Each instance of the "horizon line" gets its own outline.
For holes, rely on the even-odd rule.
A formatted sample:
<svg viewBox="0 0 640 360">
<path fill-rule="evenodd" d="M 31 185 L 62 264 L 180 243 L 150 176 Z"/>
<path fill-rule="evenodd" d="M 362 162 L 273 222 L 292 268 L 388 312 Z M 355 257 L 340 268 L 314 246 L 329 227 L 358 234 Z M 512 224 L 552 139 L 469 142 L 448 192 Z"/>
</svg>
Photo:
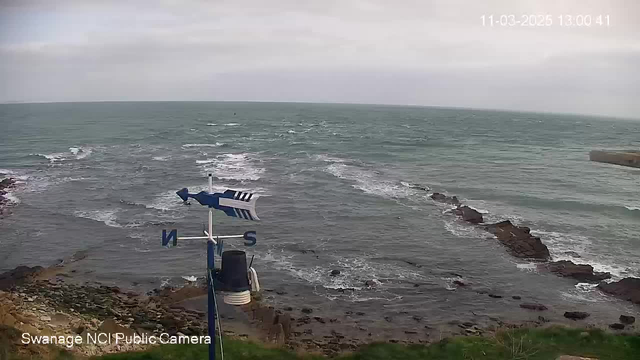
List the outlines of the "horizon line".
<svg viewBox="0 0 640 360">
<path fill-rule="evenodd" d="M 173 102 L 212 103 L 252 103 L 293 104 L 330 105 L 359 105 L 372 106 L 405 107 L 429 108 L 458 110 L 508 112 L 530 114 L 570 116 L 577 116 L 599 118 L 605 118 L 623 120 L 640 121 L 640 115 L 637 117 L 632 117 L 613 115 L 563 112 L 528 110 L 502 109 L 494 108 L 481 108 L 458 106 L 428 105 L 414 104 L 396 104 L 374 103 L 340 102 L 321 102 L 299 101 L 274 101 L 252 100 L 88 100 L 86 101 L 80 100 L 77 101 L 0 101 L 0 105 L 18 105 L 41 104 L 79 104 L 102 103 L 169 103 Z"/>
</svg>

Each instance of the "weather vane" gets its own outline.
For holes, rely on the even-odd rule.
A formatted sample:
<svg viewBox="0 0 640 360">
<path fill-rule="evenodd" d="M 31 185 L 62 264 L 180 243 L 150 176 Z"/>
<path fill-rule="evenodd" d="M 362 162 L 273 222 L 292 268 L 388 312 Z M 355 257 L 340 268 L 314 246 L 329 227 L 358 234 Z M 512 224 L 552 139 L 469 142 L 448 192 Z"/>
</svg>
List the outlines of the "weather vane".
<svg viewBox="0 0 640 360">
<path fill-rule="evenodd" d="M 227 190 L 222 193 L 213 193 L 213 174 L 209 173 L 208 177 L 209 183 L 209 192 L 203 191 L 191 195 L 186 187 L 175 193 L 185 202 L 190 198 L 197 200 L 200 204 L 209 208 L 209 215 L 208 230 L 203 230 L 204 236 L 196 236 L 178 237 L 176 228 L 170 231 L 162 230 L 162 245 L 166 247 L 177 246 L 178 240 L 207 240 L 207 276 L 208 298 L 208 334 L 211 341 L 209 345 L 209 360 L 215 360 L 215 345 L 216 313 L 217 307 L 214 282 L 216 282 L 214 261 L 215 247 L 222 258 L 222 270 L 220 276 L 220 282 L 226 294 L 224 299 L 225 303 L 236 305 L 248 304 L 251 300 L 250 290 L 259 291 L 259 286 L 256 272 L 253 268 L 249 268 L 251 281 L 247 272 L 245 252 L 239 251 L 232 251 L 222 252 L 223 239 L 241 238 L 245 240 L 244 246 L 254 246 L 257 240 L 255 231 L 248 231 L 241 235 L 213 235 L 213 209 L 221 210 L 229 216 L 249 220 L 260 220 L 255 210 L 255 203 L 259 196 L 255 194 L 241 191 Z M 220 335 L 220 345 L 222 351 L 222 339 Z"/>
</svg>

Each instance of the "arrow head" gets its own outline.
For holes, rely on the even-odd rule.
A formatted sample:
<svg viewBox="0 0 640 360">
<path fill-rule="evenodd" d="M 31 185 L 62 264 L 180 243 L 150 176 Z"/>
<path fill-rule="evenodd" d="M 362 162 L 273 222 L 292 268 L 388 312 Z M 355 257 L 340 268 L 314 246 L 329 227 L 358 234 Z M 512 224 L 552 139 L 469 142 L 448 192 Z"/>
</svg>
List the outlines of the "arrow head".
<svg viewBox="0 0 640 360">
<path fill-rule="evenodd" d="M 188 189 L 186 188 L 184 188 L 176 192 L 176 193 L 183 201 L 187 201 L 188 199 L 188 194 L 189 196 Z"/>
</svg>

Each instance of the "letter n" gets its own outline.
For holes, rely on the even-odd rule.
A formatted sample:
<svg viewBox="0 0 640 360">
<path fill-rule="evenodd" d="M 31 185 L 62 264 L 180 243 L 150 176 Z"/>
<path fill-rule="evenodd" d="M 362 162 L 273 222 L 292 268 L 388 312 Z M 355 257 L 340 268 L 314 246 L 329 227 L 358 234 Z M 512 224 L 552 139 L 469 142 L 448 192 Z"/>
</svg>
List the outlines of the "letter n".
<svg viewBox="0 0 640 360">
<path fill-rule="evenodd" d="M 177 229 L 172 229 L 167 235 L 167 230 L 163 230 L 162 233 L 162 246 L 168 246 L 169 242 L 173 239 L 172 246 L 177 246 Z"/>
</svg>

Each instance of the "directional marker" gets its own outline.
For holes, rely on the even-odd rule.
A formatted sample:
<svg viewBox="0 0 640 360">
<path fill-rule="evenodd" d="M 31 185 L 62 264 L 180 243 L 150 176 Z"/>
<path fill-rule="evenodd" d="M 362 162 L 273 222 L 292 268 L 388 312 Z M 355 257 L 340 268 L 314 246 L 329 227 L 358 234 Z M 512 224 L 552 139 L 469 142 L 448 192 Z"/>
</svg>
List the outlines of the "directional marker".
<svg viewBox="0 0 640 360">
<path fill-rule="evenodd" d="M 217 209 L 225 212 L 228 216 L 241 218 L 248 220 L 260 220 L 255 209 L 255 204 L 260 195 L 246 192 L 231 190 L 227 190 L 223 193 L 215 193 L 211 194 L 205 191 L 194 194 L 189 193 L 187 188 L 184 188 L 175 193 L 184 201 L 187 201 L 189 197 L 198 201 L 202 205 Z"/>
</svg>

